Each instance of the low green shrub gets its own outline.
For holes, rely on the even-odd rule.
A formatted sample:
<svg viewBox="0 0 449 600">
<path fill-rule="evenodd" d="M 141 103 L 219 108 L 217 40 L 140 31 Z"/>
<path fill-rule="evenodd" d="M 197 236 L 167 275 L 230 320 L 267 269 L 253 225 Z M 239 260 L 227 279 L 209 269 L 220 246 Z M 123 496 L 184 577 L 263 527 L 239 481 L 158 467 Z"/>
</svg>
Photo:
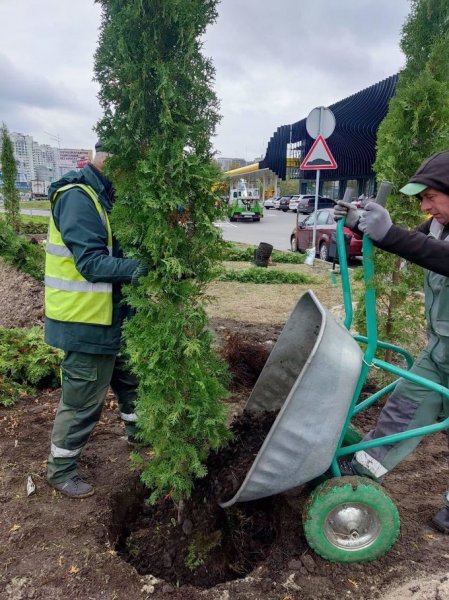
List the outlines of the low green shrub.
<svg viewBox="0 0 449 600">
<path fill-rule="evenodd" d="M 249 261 L 253 261 L 256 247 L 252 246 L 244 248 L 239 247 L 233 244 L 230 244 L 225 247 L 223 260 L 228 261 L 238 261 L 242 262 Z M 306 255 L 290 252 L 285 252 L 277 250 L 273 250 L 271 256 L 272 261 L 276 263 L 280 263 L 303 264 Z"/>
<path fill-rule="evenodd" d="M 296 253 L 290 252 L 286 252 L 275 250 L 274 249 L 271 255 L 271 258 L 274 263 L 282 263 L 299 264 L 303 264 L 305 259 L 305 254 Z"/>
<path fill-rule="evenodd" d="M 43 281 L 44 275 L 45 253 L 44 249 L 40 244 L 32 243 L 27 237 L 17 234 L 4 220 L 0 220 L 0 255 L 5 261 L 38 280 Z"/>
<path fill-rule="evenodd" d="M 47 234 L 48 230 L 48 219 L 45 221 L 37 221 L 33 220 L 26 221 L 22 220 L 21 225 L 21 233 L 30 235 L 37 234 Z"/>
<path fill-rule="evenodd" d="M 221 281 L 231 281 L 244 283 L 265 284 L 309 284 L 314 282 L 313 278 L 305 274 L 283 271 L 277 271 L 270 269 L 255 267 L 241 270 L 228 269 L 220 273 L 217 278 Z"/>
<path fill-rule="evenodd" d="M 31 392 L 34 387 L 59 387 L 59 366 L 63 356 L 62 352 L 45 344 L 41 328 L 34 327 L 30 329 L 22 328 L 5 329 L 0 327 L 0 405 L 7 406 L 12 405 L 23 392 Z"/>
</svg>

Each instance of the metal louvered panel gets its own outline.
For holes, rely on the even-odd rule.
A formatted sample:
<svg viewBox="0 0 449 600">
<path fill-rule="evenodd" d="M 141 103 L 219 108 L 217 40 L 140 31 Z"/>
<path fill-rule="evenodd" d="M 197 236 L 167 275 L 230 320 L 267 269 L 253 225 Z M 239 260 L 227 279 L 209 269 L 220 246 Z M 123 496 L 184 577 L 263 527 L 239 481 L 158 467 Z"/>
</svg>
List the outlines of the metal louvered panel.
<svg viewBox="0 0 449 600">
<path fill-rule="evenodd" d="M 398 75 L 394 75 L 349 97 L 329 106 L 336 118 L 336 127 L 334 133 L 326 140 L 339 167 L 335 170 L 321 172 L 321 180 L 369 177 L 373 175 L 372 166 L 375 160 L 375 145 L 377 129 L 387 112 L 389 102 L 395 91 Z M 284 180 L 286 176 L 286 165 L 287 145 L 290 141 L 294 143 L 305 140 L 304 152 L 308 153 L 314 141 L 306 132 L 306 117 L 296 123 L 279 127 L 269 141 L 265 157 L 259 164 L 260 169 L 267 168 L 271 170 Z M 315 171 L 306 171 L 302 173 L 302 179 L 315 179 Z"/>
</svg>

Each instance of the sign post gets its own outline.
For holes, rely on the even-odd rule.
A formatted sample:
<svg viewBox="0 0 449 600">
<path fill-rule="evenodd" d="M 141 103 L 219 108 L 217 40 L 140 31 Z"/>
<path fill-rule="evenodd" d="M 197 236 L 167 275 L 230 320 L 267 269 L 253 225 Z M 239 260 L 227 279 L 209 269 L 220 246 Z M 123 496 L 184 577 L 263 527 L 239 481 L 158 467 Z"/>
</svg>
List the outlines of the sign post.
<svg viewBox="0 0 449 600">
<path fill-rule="evenodd" d="M 320 178 L 320 171 L 326 169 L 337 169 L 337 164 L 325 141 L 333 132 L 336 124 L 334 115 L 330 109 L 321 106 L 314 109 L 309 113 L 306 123 L 306 128 L 309 135 L 316 140 L 300 166 L 300 170 L 316 170 L 316 177 L 315 200 L 314 210 L 315 218 L 313 229 L 312 247 L 307 252 L 306 264 L 313 265 L 314 258 L 316 253 L 316 215 L 318 207 L 318 202 Z"/>
</svg>

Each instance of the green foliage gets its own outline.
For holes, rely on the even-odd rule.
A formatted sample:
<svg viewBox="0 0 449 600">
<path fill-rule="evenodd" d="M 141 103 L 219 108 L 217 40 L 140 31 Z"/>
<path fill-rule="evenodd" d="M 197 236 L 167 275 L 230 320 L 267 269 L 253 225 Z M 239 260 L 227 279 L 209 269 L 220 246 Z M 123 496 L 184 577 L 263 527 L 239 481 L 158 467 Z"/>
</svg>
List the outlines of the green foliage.
<svg viewBox="0 0 449 600">
<path fill-rule="evenodd" d="M 288 179 L 280 182 L 280 192 L 281 196 L 298 194 L 299 192 L 299 183 L 298 179 Z"/>
<path fill-rule="evenodd" d="M 0 162 L 2 166 L 3 182 L 3 186 L 2 191 L 4 199 L 4 205 L 7 221 L 14 231 L 18 232 L 20 228 L 20 199 L 19 194 L 15 186 L 17 174 L 17 170 L 13 150 L 13 146 L 8 134 L 7 126 L 3 124 L 1 132 L 1 137 L 2 147 L 0 157 Z"/>
<path fill-rule="evenodd" d="M 4 220 L 0 220 L 0 255 L 5 261 L 38 280 L 43 282 L 44 274 L 45 252 L 43 246 L 33 243 L 23 235 L 18 235 Z"/>
<path fill-rule="evenodd" d="M 400 45 L 407 59 L 406 70 L 405 68 L 404 75 L 409 78 L 415 78 L 426 67 L 434 45 L 440 37 L 444 37 L 447 33 L 448 21 L 448 7 L 447 0 L 411 0 L 411 10 L 408 18 L 403 27 L 403 33 Z M 447 63 L 447 55 L 441 55 L 441 59 Z"/>
<path fill-rule="evenodd" d="M 290 252 L 286 252 L 275 250 L 273 250 L 271 256 L 272 262 L 277 263 L 302 264 L 304 263 L 305 258 L 305 254 L 296 253 Z"/>
<path fill-rule="evenodd" d="M 59 366 L 62 359 L 63 353 L 45 344 L 43 340 L 42 330 L 37 326 L 30 329 L 8 329 L 0 328 L 0 404 L 7 406 L 13 404 L 21 392 L 28 389 L 30 385 L 40 387 L 47 386 L 59 386 Z"/>
<path fill-rule="evenodd" d="M 199 567 L 204 564 L 213 550 L 217 547 L 221 545 L 222 539 L 222 534 L 220 530 L 217 530 L 207 535 L 203 534 L 196 536 L 196 538 L 189 546 L 187 555 L 185 560 L 185 564 L 191 571 L 195 571 Z"/>
<path fill-rule="evenodd" d="M 267 284 L 310 284 L 314 282 L 313 278 L 305 274 L 283 271 L 277 271 L 267 268 L 253 267 L 242 270 L 236 270 L 232 269 L 226 270 L 219 275 L 218 279 L 222 281 L 232 281 L 244 283 Z"/>
<path fill-rule="evenodd" d="M 232 261 L 241 262 L 254 260 L 254 253 L 257 247 L 252 246 L 244 248 L 228 243 L 224 249 L 222 258 L 226 261 Z M 302 264 L 304 261 L 305 257 L 306 256 L 298 253 L 286 252 L 275 250 L 273 250 L 271 256 L 272 262 L 279 263 Z"/>
<path fill-rule="evenodd" d="M 21 234 L 34 235 L 32 234 L 38 235 L 47 234 L 48 230 L 48 218 L 43 218 L 43 221 L 33 220 L 26 220 L 22 218 L 21 225 Z"/>
<path fill-rule="evenodd" d="M 391 99 L 388 113 L 378 130 L 377 145 L 377 158 L 374 167 L 378 180 L 389 180 L 394 184 L 393 193 L 386 204 L 394 223 L 409 228 L 417 227 L 422 218 L 419 201 L 415 198 L 401 195 L 397 190 L 404 185 L 426 157 L 440 150 L 449 148 L 449 65 L 447 58 L 449 51 L 449 35 L 447 31 L 447 24 L 449 17 L 449 4 L 444 0 L 413 0 L 410 16 L 403 29 L 402 47 L 406 55 L 406 67 L 400 75 L 395 96 Z M 379 321 L 379 336 L 385 340 L 413 347 L 418 331 L 422 331 L 424 318 L 421 302 L 413 292 L 422 288 L 422 270 L 393 255 L 375 251 L 376 289 L 379 308 L 382 317 Z M 363 331 L 364 326 L 360 308 L 357 315 L 357 326 Z"/>
<path fill-rule="evenodd" d="M 150 274 L 126 293 L 127 302 L 136 309 L 136 315 L 126 324 L 125 335 L 132 368 L 140 380 L 137 408 L 139 436 L 151 445 L 156 455 L 143 470 L 142 479 L 152 491 L 152 502 L 165 493 L 177 500 L 190 495 L 194 478 L 205 476 L 204 463 L 211 449 L 219 449 L 230 436 L 226 423 L 226 411 L 221 401 L 226 396 L 227 370 L 215 354 L 202 301 L 206 285 L 213 278 L 215 264 L 221 257 L 223 244 L 219 230 L 212 223 L 222 215 L 216 183 L 222 176 L 213 165 L 210 138 L 218 121 L 217 100 L 211 87 L 214 71 L 210 61 L 201 54 L 202 37 L 207 26 L 216 19 L 216 0 L 99 0 L 103 10 L 99 44 L 95 59 L 95 73 L 100 86 L 99 98 L 105 114 L 97 127 L 105 148 L 114 154 L 108 161 L 108 172 L 115 185 L 117 198 L 112 217 L 114 231 L 128 255 L 137 257 L 150 266 Z"/>
</svg>

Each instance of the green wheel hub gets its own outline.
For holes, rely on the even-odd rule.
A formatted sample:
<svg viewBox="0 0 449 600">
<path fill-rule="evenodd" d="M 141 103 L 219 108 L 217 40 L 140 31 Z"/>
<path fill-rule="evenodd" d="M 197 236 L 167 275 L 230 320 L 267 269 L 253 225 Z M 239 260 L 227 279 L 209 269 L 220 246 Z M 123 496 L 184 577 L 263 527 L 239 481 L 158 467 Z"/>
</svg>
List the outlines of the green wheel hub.
<svg viewBox="0 0 449 600">
<path fill-rule="evenodd" d="M 395 542 L 399 533 L 399 514 L 393 501 L 379 485 L 368 478 L 358 477 L 342 477 L 331 479 L 318 486 L 310 496 L 303 511 L 303 523 L 305 535 L 308 543 L 323 558 L 336 562 L 364 562 L 377 559 L 388 551 Z"/>
</svg>

